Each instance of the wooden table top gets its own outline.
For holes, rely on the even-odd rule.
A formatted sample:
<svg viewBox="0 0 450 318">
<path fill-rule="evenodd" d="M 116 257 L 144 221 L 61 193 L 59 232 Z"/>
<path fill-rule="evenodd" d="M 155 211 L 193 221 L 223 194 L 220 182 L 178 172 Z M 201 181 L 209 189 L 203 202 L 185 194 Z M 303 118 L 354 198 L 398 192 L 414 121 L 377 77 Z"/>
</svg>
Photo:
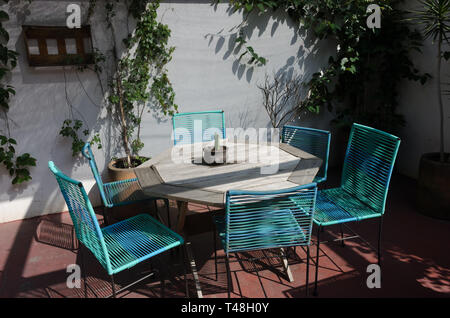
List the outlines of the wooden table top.
<svg viewBox="0 0 450 318">
<path fill-rule="evenodd" d="M 210 142 L 190 145 L 178 145 L 170 148 L 138 167 L 134 170 L 141 188 L 148 195 L 181 201 L 198 203 L 212 206 L 223 207 L 225 203 L 225 195 L 228 190 L 238 190 L 267 191 L 294 187 L 312 182 L 322 163 L 321 159 L 299 149 L 283 143 L 275 144 L 262 144 L 226 142 L 227 150 L 227 164 L 209 165 L 202 163 L 202 148 L 211 144 Z"/>
</svg>

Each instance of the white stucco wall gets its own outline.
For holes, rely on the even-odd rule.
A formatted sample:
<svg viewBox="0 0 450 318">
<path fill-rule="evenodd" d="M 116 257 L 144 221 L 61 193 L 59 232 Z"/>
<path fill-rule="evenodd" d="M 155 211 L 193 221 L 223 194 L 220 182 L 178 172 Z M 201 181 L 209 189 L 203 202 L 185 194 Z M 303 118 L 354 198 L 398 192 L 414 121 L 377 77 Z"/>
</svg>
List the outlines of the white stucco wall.
<svg viewBox="0 0 450 318">
<path fill-rule="evenodd" d="M 0 222 L 4 222 L 66 210 L 63 199 L 52 176 L 47 167 L 48 160 L 52 160 L 68 175 L 83 182 L 94 204 L 100 204 L 91 172 L 85 160 L 71 157 L 70 141 L 60 136 L 59 131 L 64 119 L 70 117 L 67 99 L 72 103 L 75 117 L 79 119 L 81 114 L 92 131 L 100 130 L 104 148 L 95 152 L 99 168 L 104 169 L 109 157 L 116 154 L 114 150 L 116 130 L 107 119 L 104 110 L 93 104 L 99 104 L 102 98 L 98 80 L 94 73 L 88 71 L 81 73 L 65 68 L 30 68 L 27 63 L 21 25 L 64 25 L 66 17 L 66 6 L 70 3 L 80 3 L 86 8 L 86 1 L 46 1 L 34 0 L 30 5 L 23 1 L 11 1 L 10 20 L 6 25 L 11 37 L 9 45 L 20 53 L 19 64 L 12 74 L 11 83 L 18 92 L 11 102 L 11 109 L 8 114 L 11 121 L 11 134 L 18 142 L 18 152 L 30 152 L 37 160 L 37 167 L 31 169 L 33 180 L 25 185 L 13 186 L 6 171 L 0 167 Z M 230 50 L 233 42 L 229 30 L 242 22 L 242 13 L 230 14 L 228 4 L 224 3 L 214 6 L 207 1 L 164 1 L 159 10 L 159 16 L 172 30 L 171 44 L 177 48 L 168 67 L 180 112 L 219 109 L 225 110 L 227 127 L 269 127 L 269 119 L 262 105 L 261 93 L 255 84 L 262 81 L 266 72 L 280 71 L 289 73 L 296 69 L 307 78 L 325 64 L 333 47 L 323 45 L 320 51 L 295 33 L 296 29 L 283 14 L 272 18 L 268 16 L 250 18 L 250 43 L 257 52 L 268 59 L 268 64 L 264 67 L 249 68 L 237 61 L 238 55 Z M 171 118 L 160 118 L 148 112 L 144 117 L 142 138 L 146 144 L 141 155 L 155 155 L 171 145 Z M 91 25 L 94 45 L 103 51 L 109 47 L 109 32 L 105 28 L 100 13 Z M 304 124 L 324 128 L 328 127 L 329 115 L 325 114 L 316 118 L 307 120 Z"/>
<path fill-rule="evenodd" d="M 83 182 L 94 204 L 100 204 L 97 191 L 87 162 L 80 158 L 72 158 L 69 140 L 58 135 L 63 119 L 69 118 L 68 99 L 73 106 L 75 118 L 84 118 L 92 132 L 99 131 L 102 138 L 104 149 L 95 151 L 98 165 L 103 171 L 110 156 L 116 155 L 117 131 L 108 119 L 103 108 L 99 107 L 103 96 L 96 75 L 91 72 L 76 72 L 68 68 L 30 68 L 27 63 L 21 25 L 25 24 L 44 25 L 65 25 L 67 4 L 78 3 L 82 4 L 84 18 L 87 1 L 49 1 L 35 0 L 31 3 L 16 0 L 5 6 L 12 19 L 5 24 L 10 33 L 9 46 L 20 52 L 19 65 L 12 73 L 11 82 L 18 94 L 12 99 L 9 114 L 12 137 L 19 141 L 18 152 L 30 152 L 37 160 L 37 167 L 32 169 L 33 182 L 18 186 L 13 186 L 6 170 L 0 166 L 0 223 L 25 218 L 66 210 L 63 199 L 52 176 L 47 167 L 47 161 L 52 160 L 68 175 Z M 327 62 L 328 57 L 335 49 L 331 43 L 315 45 L 306 37 L 298 35 L 292 22 L 282 14 L 274 17 L 264 16 L 250 18 L 249 44 L 268 60 L 267 66 L 250 68 L 236 61 L 239 54 L 231 50 L 233 41 L 231 28 L 242 22 L 242 13 L 230 13 L 228 4 L 224 3 L 213 6 L 209 0 L 197 1 L 164 1 L 159 10 L 159 17 L 173 30 L 170 42 L 176 49 L 168 66 L 170 79 L 173 83 L 180 112 L 222 109 L 226 112 L 227 127 L 269 127 L 269 119 L 262 105 L 261 93 L 256 85 L 262 81 L 266 73 L 299 71 L 306 79 Z M 438 150 L 438 113 L 434 78 L 423 86 L 418 83 L 405 81 L 401 86 L 399 111 L 404 114 L 407 123 L 401 134 L 402 140 L 397 166 L 399 172 L 416 178 L 420 155 L 425 152 Z M 161 118 L 152 113 L 145 113 L 142 136 L 145 143 L 142 155 L 155 155 L 171 145 L 171 118 Z M 101 12 L 96 14 L 92 28 L 94 45 L 102 51 L 110 48 L 110 37 Z M 435 48 L 429 40 L 423 48 L 423 53 L 414 55 L 418 68 L 434 75 L 435 67 Z M 305 118 L 300 125 L 329 129 L 330 114 L 325 111 L 321 115 Z M 444 80 L 450 75 L 448 65 L 443 64 Z M 447 121 L 449 116 L 448 99 L 444 98 Z M 450 140 L 450 129 L 446 129 L 447 147 Z M 332 160 L 339 148 L 332 145 Z M 124 18 L 120 13 L 117 20 L 123 22 Z M 5 129 L 1 122 L 0 129 Z"/>
</svg>

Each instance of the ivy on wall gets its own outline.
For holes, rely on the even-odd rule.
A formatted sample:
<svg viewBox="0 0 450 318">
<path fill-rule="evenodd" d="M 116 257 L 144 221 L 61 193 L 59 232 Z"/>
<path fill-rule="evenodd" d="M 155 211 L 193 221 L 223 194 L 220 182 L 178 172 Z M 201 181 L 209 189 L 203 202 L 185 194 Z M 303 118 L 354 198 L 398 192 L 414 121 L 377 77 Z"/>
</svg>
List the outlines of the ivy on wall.
<svg viewBox="0 0 450 318">
<path fill-rule="evenodd" d="M 105 22 L 111 32 L 113 41 L 112 58 L 110 59 L 96 48 L 96 63 L 94 69 L 98 74 L 105 68 L 101 65 L 113 65 L 112 71 L 107 74 L 107 81 L 109 86 L 107 103 L 112 114 L 119 124 L 121 137 L 121 146 L 127 157 L 123 167 L 130 167 L 136 164 L 140 164 L 144 158 L 139 156 L 139 151 L 145 146 L 140 136 L 143 113 L 150 110 L 148 103 L 152 105 L 152 111 L 171 116 L 176 112 L 178 107 L 175 103 L 175 94 L 168 76 L 166 65 L 170 62 L 174 48 L 167 45 L 171 32 L 168 26 L 157 20 L 157 11 L 160 2 L 147 0 L 118 0 L 114 1 L 104 1 Z M 64 136 L 71 138 L 73 154 L 76 155 L 81 149 L 83 138 L 79 136 L 81 131 L 87 137 L 86 131 L 82 130 L 83 123 L 80 119 L 74 120 L 69 119 L 64 122 L 60 133 Z M 128 28 L 128 17 L 132 17 L 136 22 L 136 28 L 120 41 L 118 35 L 117 28 Z M 116 10 L 126 8 L 126 25 L 116 25 L 113 21 L 117 14 Z M 93 15 L 98 4 L 96 0 L 90 0 L 88 11 L 89 17 Z M 92 141 L 101 145 L 98 134 Z"/>
<path fill-rule="evenodd" d="M 16 93 L 13 86 L 7 84 L 7 77 L 10 73 L 12 69 L 16 67 L 18 53 L 8 48 L 7 44 L 9 40 L 9 34 L 2 24 L 9 19 L 9 15 L 4 10 L 0 10 L 0 110 L 3 114 L 4 128 L 0 130 L 0 162 L 8 171 L 12 179 L 12 184 L 19 184 L 28 181 L 32 179 L 29 168 L 36 165 L 36 159 L 32 157 L 29 153 L 18 154 L 16 151 L 17 141 L 11 137 L 8 114 L 10 98 Z"/>
<path fill-rule="evenodd" d="M 398 89 L 400 82 L 404 78 L 425 83 L 431 75 L 420 73 L 410 58 L 411 51 L 421 49 L 421 34 L 413 29 L 405 22 L 404 13 L 399 7 L 403 0 L 386 0 L 372 1 L 381 7 L 382 15 L 382 27 L 378 29 L 369 29 L 367 25 L 367 6 L 371 3 L 365 0 L 355 0 L 351 1 L 333 0 L 320 1 L 312 0 L 280 0 L 276 1 L 256 0 L 230 0 L 230 5 L 237 10 L 243 10 L 247 15 L 251 12 L 267 14 L 276 10 L 283 10 L 319 40 L 332 39 L 337 43 L 337 51 L 335 55 L 330 56 L 328 64 L 324 69 L 313 74 L 309 81 L 305 83 L 309 91 L 308 97 L 305 103 L 310 112 L 318 113 L 323 108 L 336 111 L 336 116 L 333 122 L 340 126 L 348 127 L 355 121 L 389 131 L 394 131 L 404 124 L 403 116 L 397 113 L 398 99 Z"/>
</svg>

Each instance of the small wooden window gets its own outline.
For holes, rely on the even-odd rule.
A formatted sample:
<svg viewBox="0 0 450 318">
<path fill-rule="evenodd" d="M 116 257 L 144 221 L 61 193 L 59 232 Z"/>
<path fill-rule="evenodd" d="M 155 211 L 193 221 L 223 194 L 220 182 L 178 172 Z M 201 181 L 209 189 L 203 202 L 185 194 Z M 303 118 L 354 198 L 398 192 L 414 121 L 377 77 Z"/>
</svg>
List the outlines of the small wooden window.
<svg viewBox="0 0 450 318">
<path fill-rule="evenodd" d="M 66 27 L 40 26 L 23 26 L 26 47 L 29 65 L 34 67 L 43 66 L 85 65 L 94 63 L 93 50 L 92 46 L 90 25 L 79 28 L 70 29 Z"/>
</svg>

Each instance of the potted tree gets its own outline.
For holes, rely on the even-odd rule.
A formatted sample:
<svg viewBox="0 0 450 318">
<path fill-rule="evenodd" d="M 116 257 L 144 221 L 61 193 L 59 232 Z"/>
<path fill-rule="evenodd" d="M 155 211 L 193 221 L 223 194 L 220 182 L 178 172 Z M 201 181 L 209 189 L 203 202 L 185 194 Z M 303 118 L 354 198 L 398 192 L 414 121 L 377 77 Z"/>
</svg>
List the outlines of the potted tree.
<svg viewBox="0 0 450 318">
<path fill-rule="evenodd" d="M 157 10 L 160 1 L 134 1 L 128 7 L 129 13 L 136 21 L 134 32 L 120 42 L 118 41 L 113 20 L 115 13 L 115 2 L 106 2 L 106 21 L 114 39 L 113 50 L 113 61 L 114 69 L 108 80 L 110 89 L 108 101 L 110 105 L 110 110 L 120 125 L 121 145 L 125 153 L 125 157 L 111 160 L 108 166 L 110 173 L 110 179 L 115 180 L 128 179 L 134 177 L 133 168 L 149 159 L 139 155 L 139 151 L 145 146 L 140 137 L 142 119 L 148 103 L 152 103 L 152 109 L 161 112 L 165 115 L 173 115 L 177 110 L 177 106 L 174 102 L 175 95 L 167 75 L 166 64 L 170 61 L 174 48 L 168 46 L 168 40 L 170 36 L 170 29 L 165 25 L 157 21 Z"/>
<path fill-rule="evenodd" d="M 443 59 L 448 59 L 449 54 L 443 52 L 443 44 L 449 44 L 448 34 L 450 30 L 450 0 L 420 0 L 422 7 L 416 11 L 412 11 L 413 16 L 412 19 L 423 27 L 424 34 L 425 38 L 431 38 L 436 46 L 437 51 L 436 56 L 436 91 L 438 102 L 438 106 L 440 117 L 440 151 L 436 152 L 423 154 L 420 161 L 418 185 L 418 207 L 420 212 L 435 217 L 446 219 L 450 219 L 450 154 L 445 152 L 444 127 L 444 108 L 442 97 L 441 66 Z"/>
</svg>

